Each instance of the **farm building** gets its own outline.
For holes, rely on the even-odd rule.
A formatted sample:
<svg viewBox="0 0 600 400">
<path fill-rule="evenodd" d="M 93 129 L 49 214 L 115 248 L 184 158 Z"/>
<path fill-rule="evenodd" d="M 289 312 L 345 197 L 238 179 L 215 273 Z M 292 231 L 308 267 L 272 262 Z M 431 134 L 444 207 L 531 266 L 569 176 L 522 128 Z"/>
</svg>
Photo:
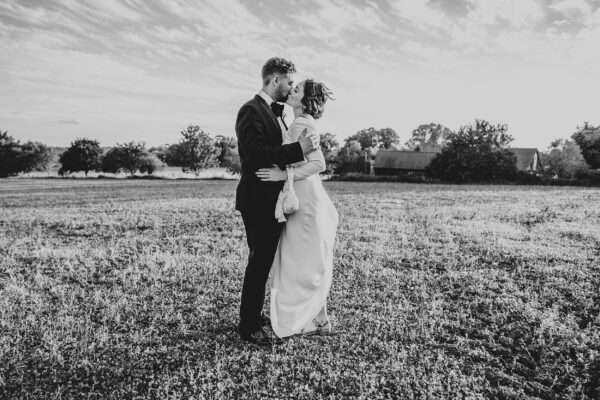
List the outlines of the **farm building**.
<svg viewBox="0 0 600 400">
<path fill-rule="evenodd" d="M 536 148 L 508 148 L 512 153 L 516 155 L 517 159 L 517 168 L 519 171 L 536 172 L 542 172 L 542 167 L 540 155 Z"/>
<path fill-rule="evenodd" d="M 426 167 L 438 154 L 437 152 L 406 151 L 396 150 L 381 150 L 376 153 L 374 164 L 374 171 L 376 175 L 395 175 L 399 174 L 414 175 L 422 175 Z"/>
<path fill-rule="evenodd" d="M 424 143 L 416 146 L 415 151 L 426 152 L 433 152 L 440 153 L 443 149 L 443 145 L 439 144 L 428 143 Z"/>
<path fill-rule="evenodd" d="M 423 175 L 425 169 L 436 156 L 440 152 L 436 151 L 429 152 L 423 151 L 382 150 L 381 150 L 376 153 L 374 164 L 374 171 L 376 175 L 397 175 L 401 174 L 408 175 Z M 534 148 L 509 148 L 509 150 L 515 154 L 517 159 L 517 169 L 521 171 L 534 172 L 542 171 L 542 167 L 538 150 Z"/>
</svg>

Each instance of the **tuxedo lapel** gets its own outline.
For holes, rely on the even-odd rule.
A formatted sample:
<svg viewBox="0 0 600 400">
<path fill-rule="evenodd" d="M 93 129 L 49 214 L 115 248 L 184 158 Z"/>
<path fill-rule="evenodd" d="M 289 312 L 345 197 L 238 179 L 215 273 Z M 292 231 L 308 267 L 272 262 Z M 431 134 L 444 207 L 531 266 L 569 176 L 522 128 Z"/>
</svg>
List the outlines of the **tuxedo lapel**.
<svg viewBox="0 0 600 400">
<path fill-rule="evenodd" d="M 271 121 L 272 122 L 273 134 L 274 134 L 278 135 L 280 139 L 282 136 L 281 128 L 278 121 L 277 122 L 277 117 L 276 117 L 271 109 L 264 99 L 258 95 L 255 96 L 257 97 L 255 97 L 261 106 L 263 110 L 263 112 L 267 114 L 267 119 Z"/>
</svg>

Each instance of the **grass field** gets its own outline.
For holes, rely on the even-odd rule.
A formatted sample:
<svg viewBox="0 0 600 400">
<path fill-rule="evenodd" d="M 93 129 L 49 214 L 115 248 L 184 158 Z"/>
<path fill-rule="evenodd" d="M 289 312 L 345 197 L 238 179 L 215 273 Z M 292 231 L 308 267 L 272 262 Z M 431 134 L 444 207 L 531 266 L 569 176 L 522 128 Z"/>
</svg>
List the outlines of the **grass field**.
<svg viewBox="0 0 600 400">
<path fill-rule="evenodd" d="M 181 399 L 290 398 L 297 399 L 488 398 L 511 399 L 600 399 L 600 189 L 509 186 L 461 186 L 331 182 L 325 184 L 340 214 L 333 283 L 329 303 L 338 336 L 291 339 L 279 346 L 260 350 L 240 342 L 235 332 L 243 270 L 247 253 L 241 218 L 234 212 L 232 196 L 236 183 L 215 181 L 65 180 L 8 179 L 0 181 L 0 398 Z"/>
</svg>

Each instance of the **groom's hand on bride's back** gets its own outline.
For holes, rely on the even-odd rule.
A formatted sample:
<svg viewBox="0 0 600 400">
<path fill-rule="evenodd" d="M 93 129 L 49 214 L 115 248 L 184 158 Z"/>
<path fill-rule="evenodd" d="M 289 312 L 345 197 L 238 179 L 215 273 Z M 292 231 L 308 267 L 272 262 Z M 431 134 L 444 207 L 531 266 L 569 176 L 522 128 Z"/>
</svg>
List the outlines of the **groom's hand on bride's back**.
<svg viewBox="0 0 600 400">
<path fill-rule="evenodd" d="M 308 128 L 305 128 L 301 133 L 298 138 L 298 142 L 302 149 L 303 154 L 308 154 L 318 149 L 319 145 L 319 141 L 318 137 L 314 131 L 315 130 L 308 131 Z"/>
</svg>

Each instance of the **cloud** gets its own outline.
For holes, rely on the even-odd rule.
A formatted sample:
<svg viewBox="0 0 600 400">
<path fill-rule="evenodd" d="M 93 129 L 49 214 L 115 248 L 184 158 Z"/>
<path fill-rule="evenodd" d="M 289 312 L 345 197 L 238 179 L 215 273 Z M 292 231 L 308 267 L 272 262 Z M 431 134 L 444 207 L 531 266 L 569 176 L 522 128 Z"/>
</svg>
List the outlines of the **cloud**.
<svg viewBox="0 0 600 400">
<path fill-rule="evenodd" d="M 147 15 L 139 11 L 144 11 L 148 12 L 148 8 L 144 7 L 143 3 L 132 1 L 109 0 L 97 1 L 63 0 L 59 0 L 59 3 L 65 11 L 91 21 L 100 21 L 104 20 L 126 22 L 140 23 L 147 19 Z"/>
<path fill-rule="evenodd" d="M 79 121 L 78 121 L 74 119 L 63 119 L 61 120 L 57 120 L 56 123 L 62 125 L 78 125 L 80 124 Z"/>
<path fill-rule="evenodd" d="M 361 5 L 354 5 L 347 1 L 331 0 L 322 0 L 314 3 L 314 7 L 308 7 L 300 9 L 298 14 L 292 14 L 292 19 L 306 29 L 306 33 L 318 39 L 325 41 L 333 39 L 340 39 L 343 34 L 347 31 L 358 30 L 363 34 L 368 33 L 379 36 L 384 35 L 389 32 L 388 27 L 381 16 L 381 12 L 375 3 L 368 3 Z"/>
<path fill-rule="evenodd" d="M 155 34 L 156 39 L 172 43 L 193 43 L 200 44 L 204 42 L 203 37 L 197 32 L 188 26 L 184 26 L 175 28 L 170 28 L 158 25 L 154 28 Z"/>
<path fill-rule="evenodd" d="M 0 114 L 14 126 L 32 130 L 37 123 L 56 130 L 55 138 L 84 130 L 107 141 L 143 137 L 163 144 L 165 132 L 178 132 L 186 123 L 195 122 L 214 132 L 232 134 L 236 110 L 260 88 L 260 68 L 267 58 L 277 55 L 294 60 L 299 70 L 298 79 L 310 76 L 324 81 L 335 90 L 338 100 L 327 105 L 326 117 L 319 121 L 322 127 L 343 137 L 367 126 L 392 126 L 403 135 L 421 122 L 437 120 L 454 128 L 478 115 L 511 123 L 511 129 L 531 129 L 525 110 L 530 103 L 536 119 L 552 110 L 544 129 L 552 131 L 551 122 L 562 127 L 590 110 L 590 99 L 573 88 L 597 93 L 599 84 L 593 69 L 600 61 L 595 49 L 600 32 L 600 4 L 580 1 L 504 0 L 391 0 L 387 1 L 331 0 L 307 0 L 301 8 L 291 0 L 238 1 L 234 0 L 113 0 L 109 1 L 59 0 L 52 2 L 14 1 L 0 2 L 0 52 L 8 55 L 0 66 Z M 563 99 L 564 95 L 574 99 L 570 105 Z"/>
<path fill-rule="evenodd" d="M 242 34 L 259 34 L 268 32 L 263 21 L 250 12 L 244 5 L 239 2 L 234 0 L 206 1 L 201 4 L 197 1 L 175 0 L 160 3 L 163 8 L 186 23 L 193 23 L 199 32 L 210 37 L 223 37 L 236 36 Z"/>
<path fill-rule="evenodd" d="M 546 14 L 544 8 L 539 0 L 518 0 L 496 1 L 474 0 L 474 6 L 467 15 L 467 20 L 469 23 L 480 24 L 491 26 L 496 25 L 500 22 L 504 22 L 509 26 L 519 29 L 523 29 L 527 30 L 534 29 L 544 18 Z"/>
<path fill-rule="evenodd" d="M 400 19 L 403 23 L 413 27 L 422 32 L 427 31 L 436 30 L 433 32 L 429 32 L 438 35 L 442 31 L 447 31 L 453 23 L 451 18 L 443 12 L 441 8 L 429 2 L 429 0 L 397 0 L 392 2 L 392 8 L 396 17 Z"/>
<path fill-rule="evenodd" d="M 467 15 L 474 6 L 471 0 L 429 0 L 429 4 L 434 8 L 438 8 L 446 14 L 450 16 L 457 17 L 463 17 Z"/>
<path fill-rule="evenodd" d="M 592 10 L 591 5 L 587 1 L 583 0 L 561 0 L 556 3 L 550 5 L 549 8 L 550 8 L 565 14 L 574 14 L 587 15 L 591 14 Z"/>
</svg>

